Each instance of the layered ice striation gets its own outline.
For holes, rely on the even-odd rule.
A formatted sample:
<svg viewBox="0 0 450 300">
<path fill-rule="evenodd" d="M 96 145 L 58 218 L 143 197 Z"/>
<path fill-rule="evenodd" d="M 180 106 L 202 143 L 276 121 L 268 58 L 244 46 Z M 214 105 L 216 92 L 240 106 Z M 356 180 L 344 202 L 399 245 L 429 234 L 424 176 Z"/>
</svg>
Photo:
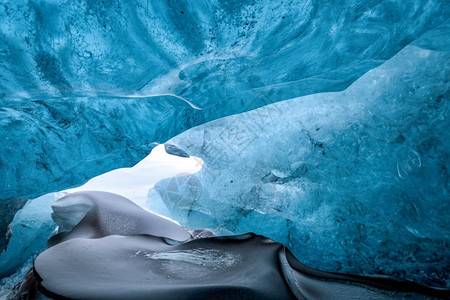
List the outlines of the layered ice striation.
<svg viewBox="0 0 450 300">
<path fill-rule="evenodd" d="M 20 195 L 30 198 L 45 192 L 56 191 L 83 183 L 95 175 L 123 166 L 130 166 L 140 161 L 153 149 L 155 140 L 163 141 L 166 134 L 170 136 L 181 132 L 195 124 L 199 124 L 197 111 L 180 99 L 170 96 L 134 98 L 63 98 L 32 100 L 27 101 L 8 99 L 3 99 L 0 110 L 0 135 L 2 139 L 0 146 L 0 198 L 6 199 Z M 177 124 L 177 120 L 184 120 Z"/>
<path fill-rule="evenodd" d="M 450 199 L 449 195 L 450 141 L 449 123 L 450 67 L 449 38 L 440 38 L 449 34 L 448 22 L 406 48 L 381 66 L 368 72 L 344 91 L 311 95 L 271 104 L 258 109 L 213 121 L 190 129 L 168 142 L 205 161 L 202 170 L 197 174 L 166 179 L 158 183 L 149 194 L 148 206 L 154 211 L 163 213 L 190 228 L 209 228 L 219 234 L 255 232 L 285 244 L 299 260 L 312 267 L 335 272 L 370 274 L 386 274 L 415 281 L 431 286 L 450 287 Z"/>
<path fill-rule="evenodd" d="M 0 153 L 0 200 L 15 197 L 33 197 L 79 184 L 94 176 L 119 167 L 130 166 L 142 159 L 152 148 L 152 142 L 163 142 L 188 128 L 224 116 L 245 111 L 268 104 L 266 98 L 257 96 L 264 93 L 274 102 L 313 93 L 343 90 L 366 71 L 383 63 L 406 45 L 449 18 L 449 6 L 438 0 L 382 1 L 343 1 L 338 4 L 321 1 L 161 1 L 31 1 L 2 1 L 0 5 Z"/>
</svg>

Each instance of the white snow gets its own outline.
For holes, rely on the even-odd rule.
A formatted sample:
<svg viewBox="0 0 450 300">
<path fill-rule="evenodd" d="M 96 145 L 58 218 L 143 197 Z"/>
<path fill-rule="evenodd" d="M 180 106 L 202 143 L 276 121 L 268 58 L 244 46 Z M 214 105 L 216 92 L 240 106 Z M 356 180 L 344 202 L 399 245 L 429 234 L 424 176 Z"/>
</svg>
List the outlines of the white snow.
<svg viewBox="0 0 450 300">
<path fill-rule="evenodd" d="M 161 179 L 192 174 L 198 172 L 202 167 L 203 163 L 202 159 L 193 156 L 186 158 L 168 154 L 165 150 L 163 143 L 154 148 L 149 155 L 133 167 L 116 169 L 93 178 L 83 185 L 76 188 L 63 191 L 68 194 L 81 191 L 103 191 L 117 194 L 129 199 L 145 209 L 148 191 Z"/>
</svg>

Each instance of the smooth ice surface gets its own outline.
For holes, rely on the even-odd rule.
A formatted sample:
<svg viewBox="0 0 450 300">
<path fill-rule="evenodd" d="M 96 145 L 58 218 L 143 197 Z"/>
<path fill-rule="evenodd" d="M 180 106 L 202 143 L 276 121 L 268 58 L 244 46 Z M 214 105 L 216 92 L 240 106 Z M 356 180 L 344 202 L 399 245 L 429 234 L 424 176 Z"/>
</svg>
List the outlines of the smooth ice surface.
<svg viewBox="0 0 450 300">
<path fill-rule="evenodd" d="M 177 175 L 190 174 L 200 170 L 202 163 L 201 159 L 195 158 L 185 158 L 167 154 L 163 145 L 159 145 L 143 160 L 131 168 L 118 169 L 99 176 L 92 179 L 84 185 L 76 188 L 46 195 L 35 199 L 29 200 L 27 205 L 20 210 L 15 216 L 9 232 L 10 238 L 7 249 L 0 254 L 0 279 L 6 277 L 0 281 L 0 285 L 3 290 L 0 294 L 7 293 L 23 276 L 26 272 L 23 267 L 17 273 L 9 278 L 5 278 L 16 271 L 23 263 L 30 260 L 32 256 L 44 250 L 48 239 L 57 226 L 51 218 L 52 205 L 55 201 L 68 194 L 95 190 L 100 191 L 118 193 L 117 197 L 126 197 L 137 205 L 144 206 L 148 191 L 155 183 L 164 178 Z M 61 231 L 68 231 L 81 220 L 88 209 L 95 205 L 95 200 L 86 199 L 84 209 L 75 209 L 75 207 L 83 208 L 81 201 L 71 209 L 66 204 L 66 212 L 71 212 L 65 219 L 61 219 Z M 132 203 L 125 207 L 130 207 L 141 216 L 152 216 L 147 212 L 143 212 Z M 64 205 L 61 206 L 59 211 L 64 213 Z M 121 208 L 116 206 L 116 213 Z M 112 221 L 111 226 L 117 226 Z M 143 222 L 148 225 L 149 220 Z M 114 232 L 119 235 L 119 230 Z M 76 200 L 71 203 L 77 204 Z M 100 233 L 94 230 L 93 232 Z"/>
<path fill-rule="evenodd" d="M 220 119 L 191 129 L 168 142 L 203 160 L 205 165 L 198 174 L 162 180 L 149 195 L 148 207 L 154 211 L 164 213 L 186 226 L 193 228 L 209 228 L 219 234 L 253 232 L 267 236 L 288 246 L 301 261 L 312 267 L 329 271 L 371 274 L 387 274 L 434 286 L 450 287 L 450 200 L 448 187 L 450 162 L 449 102 L 450 80 L 450 56 L 448 43 L 427 38 L 417 41 L 417 46 L 408 46 L 381 66 L 368 72 L 343 92 L 316 94 L 273 104 L 245 113 Z M 448 26 L 437 30 L 448 31 Z"/>
<path fill-rule="evenodd" d="M 222 299 L 296 299 L 294 295 L 302 299 L 403 299 L 405 294 L 388 292 L 365 285 L 352 284 L 348 277 L 346 282 L 308 276 L 292 268 L 286 258 L 284 246 L 259 236 L 244 235 L 235 237 L 202 239 L 179 245 L 169 245 L 164 240 L 149 236 L 110 236 L 99 239 L 76 239 L 54 246 L 37 257 L 35 264 L 36 272 L 42 280 L 40 283 L 47 291 L 57 295 L 75 299 L 201 299 L 205 298 Z M 414 293 L 407 293 L 417 299 L 425 299 L 425 297 Z"/>
<path fill-rule="evenodd" d="M 384 62 L 413 40 L 449 18 L 449 7 L 445 1 L 431 0 L 385 1 L 342 1 L 338 4 L 320 0 L 246 1 L 125 1 L 80 1 L 48 0 L 42 1 L 10 0 L 0 3 L 0 179 L 0 199 L 23 196 L 29 198 L 79 185 L 96 175 L 121 167 L 129 167 L 145 157 L 153 146 L 152 142 L 163 142 L 188 128 L 224 116 L 245 111 L 268 104 L 266 95 L 274 102 L 313 93 L 342 90 L 368 70 Z"/>
<path fill-rule="evenodd" d="M 34 280 L 42 292 L 55 298 L 86 299 L 195 299 L 201 298 L 228 299 L 232 298 L 261 299 L 310 299 L 402 299 L 406 296 L 423 300 L 428 295 L 447 297 L 450 291 L 443 291 L 389 278 L 355 276 L 326 273 L 309 268 L 296 260 L 284 246 L 264 237 L 248 234 L 230 237 L 217 237 L 190 239 L 184 242 L 177 242 L 166 239 L 173 237 L 173 232 L 167 225 L 167 220 L 139 212 L 134 209 L 117 210 L 119 202 L 122 208 L 136 205 L 129 200 L 110 193 L 100 192 L 79 192 L 60 199 L 53 206 L 54 213 L 59 216 L 61 205 L 65 205 L 65 212 L 77 210 L 89 197 L 90 204 L 97 204 L 95 215 L 88 212 L 85 218 L 65 235 L 68 239 L 47 249 L 36 258 L 32 275 L 22 282 L 23 287 L 31 286 L 28 292 L 33 292 Z M 127 226 L 111 228 L 111 223 L 117 220 L 143 224 L 148 233 L 155 233 L 160 236 L 144 234 L 138 228 Z M 100 230 L 104 231 L 101 236 L 91 234 Z"/>
<path fill-rule="evenodd" d="M 180 226 L 175 223 L 146 211 L 131 201 L 121 196 L 111 193 L 95 191 L 79 192 L 62 197 L 52 204 L 52 218 L 58 224 L 60 233 L 52 238 L 51 245 L 57 240 L 58 242 L 81 237 L 94 238 L 98 238 L 114 234 L 116 235 L 149 234 L 160 237 L 166 237 L 173 240 L 182 241 L 186 240 L 190 238 L 190 234 Z"/>
</svg>

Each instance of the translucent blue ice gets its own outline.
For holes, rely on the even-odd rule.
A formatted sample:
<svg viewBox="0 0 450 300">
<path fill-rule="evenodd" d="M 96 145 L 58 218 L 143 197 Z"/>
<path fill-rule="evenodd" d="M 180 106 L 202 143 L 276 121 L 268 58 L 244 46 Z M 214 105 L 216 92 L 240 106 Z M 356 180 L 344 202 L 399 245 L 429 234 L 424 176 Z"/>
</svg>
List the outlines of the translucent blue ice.
<svg viewBox="0 0 450 300">
<path fill-rule="evenodd" d="M 168 142 L 192 155 L 202 158 L 205 164 L 200 173 L 185 177 L 170 178 L 159 182 L 149 194 L 148 206 L 154 211 L 163 213 L 191 228 L 209 228 L 220 234 L 252 232 L 267 236 L 288 246 L 299 260 L 310 266 L 328 271 L 373 274 L 387 274 L 412 280 L 425 284 L 450 287 L 449 269 L 450 263 L 450 199 L 449 195 L 450 141 L 449 121 L 450 65 L 449 40 L 441 37 L 449 35 L 447 23 L 435 31 L 446 32 L 433 39 L 433 32 L 403 50 L 379 67 L 368 72 L 343 92 L 316 94 L 276 103 L 248 112 L 216 120 L 188 130 Z"/>
<path fill-rule="evenodd" d="M 201 172 L 194 176 L 173 178 L 160 182 L 149 194 L 149 207 L 193 228 L 208 227 L 221 234 L 256 232 L 286 244 L 301 261 L 313 267 L 330 271 L 394 275 L 430 285 L 450 287 L 449 151 L 450 7 L 446 1 L 432 0 L 382 1 L 266 0 L 223 1 L 205 0 L 151 1 L 6 0 L 0 4 L 0 209 L 7 209 L 1 200 L 19 197 L 30 199 L 38 196 L 17 213 L 11 226 L 12 236 L 5 251 L 0 255 L 0 278 L 13 273 L 34 254 L 43 250 L 56 225 L 50 216 L 54 196 L 44 194 L 80 184 L 94 176 L 116 168 L 133 165 L 146 156 L 156 144 L 170 140 L 169 153 L 199 156 L 206 162 Z"/>
<path fill-rule="evenodd" d="M 115 168 L 133 165 L 148 154 L 154 142 L 163 142 L 186 129 L 220 117 L 267 105 L 267 98 L 257 96 L 262 93 L 275 102 L 313 93 L 342 90 L 367 71 L 383 63 L 406 45 L 448 18 L 449 8 L 445 1 L 431 0 L 385 1 L 342 1 L 338 4 L 318 0 L 276 1 L 185 1 L 72 1 L 54 0 L 38 1 L 13 0 L 0 2 L 0 199 L 20 196 L 32 197 L 79 184 L 94 176 Z"/>
<path fill-rule="evenodd" d="M 46 248 L 47 241 L 56 229 L 56 225 L 51 217 L 51 206 L 55 200 L 56 194 L 48 194 L 29 201 L 25 205 L 14 217 L 14 219 L 10 226 L 10 232 L 8 233 L 10 239 L 5 250 L 0 254 L 0 278 L 13 274 L 21 266 L 28 261 L 30 257 L 35 256 Z"/>
</svg>

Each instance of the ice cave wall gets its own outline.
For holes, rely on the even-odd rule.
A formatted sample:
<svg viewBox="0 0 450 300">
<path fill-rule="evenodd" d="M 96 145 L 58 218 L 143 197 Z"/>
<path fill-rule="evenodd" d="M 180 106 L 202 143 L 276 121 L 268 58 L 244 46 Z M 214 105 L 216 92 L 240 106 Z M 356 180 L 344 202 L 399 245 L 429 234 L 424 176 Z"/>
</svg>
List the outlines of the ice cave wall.
<svg viewBox="0 0 450 300">
<path fill-rule="evenodd" d="M 94 176 L 115 168 L 132 165 L 144 157 L 152 148 L 151 142 L 162 142 L 190 127 L 221 117 L 266 105 L 268 100 L 275 102 L 312 93 L 342 90 L 363 74 L 391 57 L 406 45 L 448 18 L 449 8 L 445 1 L 343 1 L 332 4 L 327 1 L 58 1 L 5 1 L 0 4 L 0 139 L 0 199 L 22 196 L 31 197 L 79 184 Z M 180 98 L 156 95 L 176 95 Z"/>
<path fill-rule="evenodd" d="M 202 158 L 205 164 L 199 174 L 162 180 L 150 191 L 148 205 L 152 210 L 169 216 L 184 225 L 196 228 L 209 228 L 221 234 L 253 232 L 267 236 L 288 246 L 303 263 L 318 269 L 340 272 L 392 275 L 430 285 L 449 287 L 450 245 L 449 149 L 450 48 L 449 39 L 435 38 L 450 35 L 450 26 L 446 23 L 405 48 L 381 66 L 366 73 L 343 92 L 316 94 L 276 103 L 248 112 L 223 118 L 190 129 L 169 141 L 191 155 Z"/>
</svg>

